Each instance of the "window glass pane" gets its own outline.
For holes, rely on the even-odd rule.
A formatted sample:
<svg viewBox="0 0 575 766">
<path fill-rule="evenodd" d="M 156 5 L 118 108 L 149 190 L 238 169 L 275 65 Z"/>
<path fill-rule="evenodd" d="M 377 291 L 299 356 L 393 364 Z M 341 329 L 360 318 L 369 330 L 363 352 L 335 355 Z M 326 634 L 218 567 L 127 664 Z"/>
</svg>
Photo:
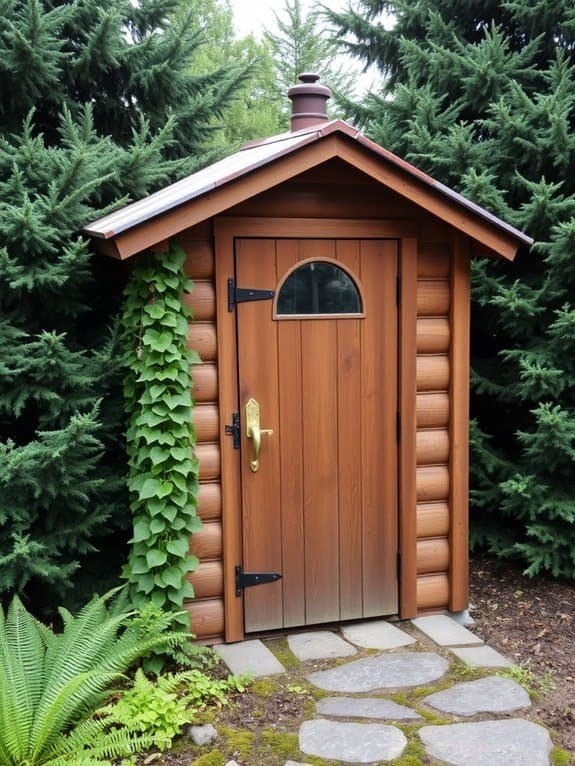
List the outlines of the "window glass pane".
<svg viewBox="0 0 575 766">
<path fill-rule="evenodd" d="M 359 313 L 362 311 L 361 300 L 356 286 L 348 274 L 336 265 L 329 262 L 316 261 L 306 263 L 291 273 L 282 286 L 277 303 L 277 315 L 283 315 L 302 314 L 306 315 L 321 314 Z"/>
</svg>

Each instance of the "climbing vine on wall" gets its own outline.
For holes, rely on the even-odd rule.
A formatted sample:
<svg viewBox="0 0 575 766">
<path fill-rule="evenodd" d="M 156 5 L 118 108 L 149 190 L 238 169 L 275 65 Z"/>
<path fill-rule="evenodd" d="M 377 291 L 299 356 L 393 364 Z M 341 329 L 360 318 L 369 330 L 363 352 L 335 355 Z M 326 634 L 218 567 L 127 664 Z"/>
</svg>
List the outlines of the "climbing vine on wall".
<svg viewBox="0 0 575 766">
<path fill-rule="evenodd" d="M 200 361 L 196 353 L 186 347 L 191 312 L 181 298 L 194 287 L 183 271 L 185 253 L 172 243 L 169 253 L 151 253 L 140 257 L 126 289 L 123 317 L 123 330 L 127 353 L 127 372 L 124 383 L 125 400 L 129 417 L 127 439 L 133 532 L 130 556 L 124 572 L 130 586 L 132 599 L 136 606 L 151 602 L 167 611 L 180 612 L 185 598 L 193 597 L 193 588 L 186 578 L 198 565 L 198 559 L 189 553 L 189 537 L 201 528 L 201 521 L 197 513 L 198 461 L 194 456 L 195 436 L 192 423 L 191 364 Z M 189 625 L 189 615 L 184 612 L 176 618 L 184 627 Z"/>
</svg>

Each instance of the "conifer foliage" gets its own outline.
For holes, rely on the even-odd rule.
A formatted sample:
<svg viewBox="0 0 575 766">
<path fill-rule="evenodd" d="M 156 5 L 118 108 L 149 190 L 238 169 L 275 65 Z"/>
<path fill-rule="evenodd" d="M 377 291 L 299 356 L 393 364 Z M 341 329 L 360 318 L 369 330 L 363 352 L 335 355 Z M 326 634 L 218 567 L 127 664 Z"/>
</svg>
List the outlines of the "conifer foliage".
<svg viewBox="0 0 575 766">
<path fill-rule="evenodd" d="M 357 11 L 332 15 L 354 54 L 367 64 L 375 63 L 386 78 L 384 88 L 356 107 L 355 114 L 372 138 L 534 237 L 536 242 L 530 253 L 521 253 L 513 266 L 478 261 L 474 266 L 473 358 L 476 423 L 473 430 L 472 474 L 475 515 L 474 540 L 502 556 L 521 557 L 531 575 L 543 570 L 567 577 L 575 576 L 575 256 L 575 9 L 569 0 L 537 0 L 533 2 L 487 0 L 407 0 L 395 2 L 360 0 Z M 384 23 L 384 11 L 393 15 L 395 24 Z"/>
<path fill-rule="evenodd" d="M 113 322 L 95 312 L 91 257 L 78 229 L 117 203 L 141 197 L 210 158 L 208 152 L 216 118 L 233 97 L 246 72 L 229 68 L 204 75 L 191 66 L 202 40 L 190 14 L 174 16 L 176 0 L 94 0 L 49 2 L 45 0 L 0 0 L 0 592 L 42 590 L 43 603 L 54 590 L 61 599 L 82 556 L 95 548 L 115 526 L 130 524 L 124 485 L 125 461 L 118 445 L 113 391 L 120 392 L 115 335 L 105 340 L 102 327 Z M 112 284 L 99 285 L 101 294 L 115 291 Z M 122 561 L 108 562 L 108 570 L 122 565 Z"/>
</svg>

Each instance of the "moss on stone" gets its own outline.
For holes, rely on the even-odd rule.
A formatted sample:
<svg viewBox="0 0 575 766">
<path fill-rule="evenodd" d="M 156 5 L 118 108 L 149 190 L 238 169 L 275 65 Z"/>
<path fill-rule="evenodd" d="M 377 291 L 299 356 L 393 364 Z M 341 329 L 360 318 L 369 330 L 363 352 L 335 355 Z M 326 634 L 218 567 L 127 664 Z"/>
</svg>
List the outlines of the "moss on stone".
<svg viewBox="0 0 575 766">
<path fill-rule="evenodd" d="M 272 679 L 266 678 L 260 678 L 253 681 L 250 686 L 250 691 L 259 696 L 270 696 L 278 693 L 280 690 L 278 683 Z"/>
<path fill-rule="evenodd" d="M 299 748 L 298 735 L 290 733 L 276 731 L 272 729 L 266 729 L 261 732 L 261 738 L 260 747 L 261 755 L 266 755 L 266 751 L 285 760 L 296 760 L 299 755 Z"/>
<path fill-rule="evenodd" d="M 562 748 L 555 746 L 552 750 L 550 755 L 551 759 L 552 766 L 568 766 L 573 763 L 570 753 Z"/>
<path fill-rule="evenodd" d="M 412 739 L 407 745 L 403 753 L 392 761 L 390 766 L 422 766 L 425 762 L 425 749 L 418 739 Z"/>
<path fill-rule="evenodd" d="M 209 753 L 206 753 L 200 756 L 191 762 L 191 766 L 225 766 L 227 760 L 223 753 L 219 750 L 214 750 Z"/>
<path fill-rule="evenodd" d="M 300 662 L 290 650 L 286 639 L 274 639 L 266 642 L 266 645 L 287 670 L 292 670 L 297 668 L 300 666 Z"/>
<path fill-rule="evenodd" d="M 422 717 L 426 725 L 444 725 L 450 723 L 452 719 L 445 718 L 434 712 L 418 707 L 415 712 L 419 713 Z"/>
<path fill-rule="evenodd" d="M 218 731 L 221 736 L 225 738 L 229 752 L 237 753 L 244 758 L 248 758 L 252 754 L 253 750 L 255 736 L 253 732 L 246 730 L 236 729 L 224 727 L 219 727 Z"/>
</svg>

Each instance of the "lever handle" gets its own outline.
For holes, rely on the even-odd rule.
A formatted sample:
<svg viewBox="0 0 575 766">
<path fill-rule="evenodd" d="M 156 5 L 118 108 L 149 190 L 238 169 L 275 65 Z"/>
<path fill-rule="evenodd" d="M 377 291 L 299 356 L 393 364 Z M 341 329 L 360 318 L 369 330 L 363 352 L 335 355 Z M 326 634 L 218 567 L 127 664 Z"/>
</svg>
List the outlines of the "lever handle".
<svg viewBox="0 0 575 766">
<path fill-rule="evenodd" d="M 253 442 L 253 458 L 250 462 L 250 468 L 253 472 L 257 472 L 259 468 L 259 458 L 261 447 L 261 439 L 262 435 L 273 435 L 273 429 L 260 429 L 260 409 L 259 404 L 255 399 L 251 398 L 245 405 L 246 415 L 246 434 L 247 438 L 251 438 Z"/>
</svg>

